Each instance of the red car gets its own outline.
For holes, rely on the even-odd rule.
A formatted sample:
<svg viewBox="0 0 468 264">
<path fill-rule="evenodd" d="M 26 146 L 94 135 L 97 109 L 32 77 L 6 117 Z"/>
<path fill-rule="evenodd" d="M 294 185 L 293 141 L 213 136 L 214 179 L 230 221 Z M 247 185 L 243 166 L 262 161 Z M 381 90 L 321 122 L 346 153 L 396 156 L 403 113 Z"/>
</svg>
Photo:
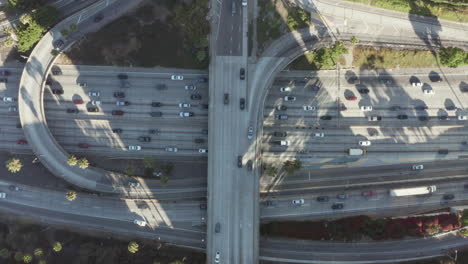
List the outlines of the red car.
<svg viewBox="0 0 468 264">
<path fill-rule="evenodd" d="M 17 141 L 17 144 L 21 145 L 25 145 L 28 144 L 27 140 L 23 139 L 21 139 Z"/>
<path fill-rule="evenodd" d="M 371 191 L 365 191 L 360 194 L 364 197 L 368 197 L 373 196 L 377 194 L 375 191 L 369 190 Z"/>
<path fill-rule="evenodd" d="M 357 97 L 353 96 L 344 97 L 347 99 L 345 100 L 353 101 L 357 100 Z"/>
<path fill-rule="evenodd" d="M 89 145 L 85 143 L 81 143 L 77 145 L 81 148 L 89 148 Z"/>
<path fill-rule="evenodd" d="M 118 115 L 119 116 L 124 115 L 124 112 L 120 110 L 114 110 L 110 113 L 113 115 Z"/>
<path fill-rule="evenodd" d="M 73 100 L 73 103 L 76 104 L 83 104 L 84 103 L 83 100 L 80 99 L 77 99 Z"/>
</svg>

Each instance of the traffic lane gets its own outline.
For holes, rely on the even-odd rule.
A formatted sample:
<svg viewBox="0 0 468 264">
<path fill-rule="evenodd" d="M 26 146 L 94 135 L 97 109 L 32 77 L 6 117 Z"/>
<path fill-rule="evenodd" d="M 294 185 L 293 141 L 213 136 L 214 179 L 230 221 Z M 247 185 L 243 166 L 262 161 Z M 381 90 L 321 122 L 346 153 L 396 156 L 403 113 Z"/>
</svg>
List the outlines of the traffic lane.
<svg viewBox="0 0 468 264">
<path fill-rule="evenodd" d="M 218 33 L 216 42 L 218 47 L 217 52 L 217 56 L 242 56 L 242 12 L 244 12 L 243 8 L 239 1 L 223 1 L 221 5 L 219 17 L 219 28 L 223 28 Z"/>
<path fill-rule="evenodd" d="M 273 208 L 262 207 L 261 212 L 261 217 L 270 219 L 270 221 L 297 217 L 304 217 L 319 218 L 324 219 L 332 215 L 338 217 L 343 213 L 356 215 L 373 213 L 378 214 L 380 210 L 384 211 L 390 209 L 396 212 L 401 209 L 403 210 L 408 207 L 418 208 L 422 210 L 425 207 L 436 207 L 443 208 L 464 202 L 468 199 L 468 193 L 463 185 L 450 183 L 437 183 L 437 190 L 430 195 L 418 195 L 398 197 L 393 197 L 389 195 L 389 189 L 369 188 L 363 188 L 360 190 L 345 191 L 349 198 L 343 199 L 338 199 L 336 191 L 330 193 L 324 192 L 317 194 L 307 194 L 300 196 L 291 194 L 289 199 L 280 199 Z M 305 204 L 297 206 L 292 204 L 292 199 L 298 199 L 300 198 L 305 199 Z M 342 203 L 344 207 L 341 209 L 335 210 L 331 208 L 332 204 Z M 368 196 L 363 196 L 360 191 L 367 191 L 372 190 L 375 194 Z M 326 196 L 330 199 L 325 202 L 316 201 L 319 196 Z M 410 186 L 426 186 L 433 185 L 433 183 L 415 183 Z M 448 200 L 443 197 L 447 194 L 454 194 L 455 198 L 452 200 Z"/>
</svg>

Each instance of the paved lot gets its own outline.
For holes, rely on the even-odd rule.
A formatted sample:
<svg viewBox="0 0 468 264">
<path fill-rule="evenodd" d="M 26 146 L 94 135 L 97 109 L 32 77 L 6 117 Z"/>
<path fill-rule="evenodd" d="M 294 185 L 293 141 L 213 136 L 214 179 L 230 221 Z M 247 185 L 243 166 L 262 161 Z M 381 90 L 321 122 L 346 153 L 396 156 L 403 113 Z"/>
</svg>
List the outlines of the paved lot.
<svg viewBox="0 0 468 264">
<path fill-rule="evenodd" d="M 468 146 L 463 145 L 467 133 L 466 120 L 458 120 L 458 116 L 467 115 L 465 109 L 468 96 L 468 81 L 465 68 L 455 72 L 443 73 L 436 69 L 414 74 L 411 69 L 377 75 L 373 73 L 354 73 L 350 71 L 342 71 L 338 77 L 335 71 L 290 78 L 281 77 L 277 78 L 271 89 L 265 105 L 263 146 L 264 157 L 267 162 L 297 158 L 308 164 L 332 162 L 340 162 L 358 166 L 406 162 L 418 160 L 453 159 L 467 154 Z M 349 148 L 367 149 L 367 154 L 361 157 L 347 155 Z M 444 80 L 437 83 L 433 77 L 429 78 L 428 73 L 436 74 Z M 382 119 L 376 122 L 368 121 L 369 116 L 377 116 Z M 358 141 L 370 141 L 371 146 L 360 146 Z M 286 132 L 286 137 L 274 136 L 274 132 Z M 296 101 L 285 101 L 284 96 L 294 96 Z M 314 106 L 316 110 L 304 111 L 303 106 Z M 289 141 L 290 146 L 280 146 L 280 140 Z M 290 87 L 291 92 L 281 92 L 280 87 Z M 362 111 L 362 106 L 372 106 L 372 111 Z M 286 115 L 288 120 L 278 120 L 278 115 Z M 433 90 L 435 94 L 424 94 L 423 90 Z M 438 154 L 442 148 L 448 150 L 448 154 Z M 368 94 L 360 93 L 358 89 L 368 89 Z M 421 86 L 413 86 L 412 82 L 421 83 Z M 281 106 L 285 106 L 286 110 L 277 110 Z M 323 137 L 315 135 L 323 132 Z"/>
</svg>

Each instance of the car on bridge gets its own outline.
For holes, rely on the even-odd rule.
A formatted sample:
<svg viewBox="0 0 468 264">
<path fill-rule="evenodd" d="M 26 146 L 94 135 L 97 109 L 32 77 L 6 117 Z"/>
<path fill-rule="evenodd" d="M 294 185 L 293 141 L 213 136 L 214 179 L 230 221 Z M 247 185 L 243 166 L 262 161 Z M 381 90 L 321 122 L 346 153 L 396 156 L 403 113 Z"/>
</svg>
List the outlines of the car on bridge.
<svg viewBox="0 0 468 264">
<path fill-rule="evenodd" d="M 172 75 L 171 78 L 171 80 L 183 80 L 184 78 L 184 76 L 180 75 Z"/>
<path fill-rule="evenodd" d="M 135 224 L 142 227 L 146 226 L 146 221 L 137 219 L 135 219 L 134 221 L 134 225 Z"/>
<path fill-rule="evenodd" d="M 141 146 L 137 145 L 130 145 L 129 147 L 128 145 L 128 150 L 133 151 L 140 151 L 142 149 Z"/>
</svg>

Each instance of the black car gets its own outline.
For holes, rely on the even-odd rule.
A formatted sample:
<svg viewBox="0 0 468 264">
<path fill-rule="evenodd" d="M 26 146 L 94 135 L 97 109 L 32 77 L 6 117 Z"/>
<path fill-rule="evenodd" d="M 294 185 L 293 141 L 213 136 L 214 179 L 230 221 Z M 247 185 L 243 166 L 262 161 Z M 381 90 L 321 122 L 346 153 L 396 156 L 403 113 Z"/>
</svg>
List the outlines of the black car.
<svg viewBox="0 0 468 264">
<path fill-rule="evenodd" d="M 44 84 L 48 85 L 52 85 L 52 79 L 48 76 L 46 80 L 46 83 Z"/>
<path fill-rule="evenodd" d="M 141 136 L 139 138 L 138 136 L 138 141 L 141 142 L 151 142 L 151 137 Z"/>
<path fill-rule="evenodd" d="M 245 70 L 246 69 L 242 68 L 240 70 L 240 79 L 243 80 L 245 79 Z"/>
<path fill-rule="evenodd" d="M 324 115 L 326 116 L 321 116 L 320 119 L 323 120 L 331 120 L 332 118 L 332 116 Z"/>
<path fill-rule="evenodd" d="M 320 196 L 315 199 L 319 202 L 327 202 L 329 201 L 329 197 L 327 196 Z"/>
<path fill-rule="evenodd" d="M 156 89 L 159 90 L 163 90 L 167 89 L 167 88 L 166 84 L 158 84 L 157 86 L 156 84 Z"/>
<path fill-rule="evenodd" d="M 242 168 L 243 164 L 242 163 L 242 156 L 239 155 L 237 161 L 237 166 L 240 168 Z"/>
<path fill-rule="evenodd" d="M 277 137 L 286 137 L 287 136 L 287 132 L 274 132 L 274 136 Z"/>
<path fill-rule="evenodd" d="M 451 111 L 456 110 L 456 106 L 452 105 L 448 105 L 450 106 L 446 106 L 446 110 Z"/>
<path fill-rule="evenodd" d="M 118 79 L 124 80 L 128 79 L 128 75 L 126 74 L 122 74 L 124 73 L 120 74 L 117 75 Z"/>
<path fill-rule="evenodd" d="M 88 107 L 87 110 L 89 112 L 99 112 L 99 109 L 96 107 Z"/>
<path fill-rule="evenodd" d="M 7 83 L 8 82 L 7 78 L 0 78 L 0 83 Z"/>
<path fill-rule="evenodd" d="M 205 140 L 201 138 L 198 138 L 194 139 L 194 142 L 198 144 L 202 144 L 206 141 Z"/>
<path fill-rule="evenodd" d="M 78 109 L 68 108 L 67 108 L 66 112 L 69 113 L 79 113 L 79 110 Z"/>
<path fill-rule="evenodd" d="M 368 94 L 369 93 L 369 89 L 365 88 L 360 88 L 362 89 L 358 89 L 358 92 L 362 94 Z"/>
<path fill-rule="evenodd" d="M 125 98 L 125 93 L 123 92 L 114 92 L 113 96 L 116 98 Z"/>
<path fill-rule="evenodd" d="M 415 109 L 419 111 L 423 111 L 428 109 L 428 107 L 426 106 L 416 106 Z"/>
<path fill-rule="evenodd" d="M 207 104 L 200 104 L 199 106 L 203 109 L 208 109 L 209 107 L 209 105 Z"/>
<path fill-rule="evenodd" d="M 342 209 L 343 209 L 344 205 L 345 204 L 340 203 L 336 203 L 331 206 L 331 207 L 333 210 Z"/>
<path fill-rule="evenodd" d="M 254 170 L 253 169 L 253 161 L 251 160 L 250 159 L 247 163 L 247 169 L 250 171 Z"/>
<path fill-rule="evenodd" d="M 150 134 L 158 134 L 161 132 L 157 129 L 149 129 L 148 132 Z"/>
<path fill-rule="evenodd" d="M 396 111 L 401 110 L 401 107 L 399 106 L 391 106 L 390 109 L 392 111 Z"/>
<path fill-rule="evenodd" d="M 161 107 L 162 103 L 161 105 L 161 102 L 152 102 L 151 105 L 153 107 Z"/>
<path fill-rule="evenodd" d="M 120 116 L 124 115 L 124 111 L 120 110 L 112 110 L 111 114 L 114 115 Z"/>
<path fill-rule="evenodd" d="M 408 116 L 404 114 L 400 115 L 397 116 L 398 119 L 402 119 L 403 120 L 408 119 Z"/>
<path fill-rule="evenodd" d="M 225 93 L 223 99 L 223 103 L 225 104 L 229 104 L 229 94 Z"/>
<path fill-rule="evenodd" d="M 287 109 L 287 107 L 283 105 L 278 105 L 276 108 L 276 110 L 281 111 L 286 111 Z"/>
<path fill-rule="evenodd" d="M 21 190 L 18 186 L 12 185 L 11 184 L 8 188 L 9 190 L 14 191 L 20 191 Z"/>
<path fill-rule="evenodd" d="M 429 121 L 430 119 L 430 117 L 428 116 L 420 116 L 418 117 L 419 121 Z"/>
<path fill-rule="evenodd" d="M 205 204 L 200 204 L 200 206 L 199 206 L 201 210 L 206 210 L 207 209 L 207 205 Z"/>
<path fill-rule="evenodd" d="M 55 49 L 61 49 L 59 48 L 63 47 L 64 43 L 63 40 L 59 40 L 61 39 L 55 41 L 54 40 L 53 45 Z"/>
<path fill-rule="evenodd" d="M 61 89 L 52 89 L 52 93 L 57 95 L 61 95 L 65 92 Z"/>
<path fill-rule="evenodd" d="M 455 194 L 444 194 L 443 197 L 444 200 L 453 200 L 455 196 L 453 195 Z"/>
<path fill-rule="evenodd" d="M 158 112 L 160 111 L 156 112 L 150 112 L 150 115 L 153 117 L 161 117 L 162 116 L 162 112 Z"/>
<path fill-rule="evenodd" d="M 100 22 L 103 18 L 104 17 L 103 14 L 99 14 L 95 16 L 93 20 L 95 23 Z"/>
<path fill-rule="evenodd" d="M 137 199 L 136 204 L 139 209 L 149 209 L 149 206 L 146 201 L 138 200 Z"/>
<path fill-rule="evenodd" d="M 388 78 L 380 78 L 379 81 L 381 84 L 392 84 L 393 82 L 393 80 Z"/>
<path fill-rule="evenodd" d="M 11 73 L 7 70 L 0 70 L 0 76 L 9 76 L 10 74 Z"/>
<path fill-rule="evenodd" d="M 118 134 L 122 133 L 123 130 L 119 128 L 115 128 L 117 129 L 112 129 L 112 132 Z"/>
<path fill-rule="evenodd" d="M 311 85 L 310 87 L 312 91 L 319 91 L 320 87 L 315 85 Z"/>
<path fill-rule="evenodd" d="M 208 129 L 202 129 L 201 133 L 202 131 L 202 134 L 208 135 Z"/>
<path fill-rule="evenodd" d="M 240 100 L 240 109 L 243 110 L 245 109 L 245 100 L 246 99 L 242 98 Z"/>
<path fill-rule="evenodd" d="M 447 149 L 439 149 L 438 152 L 438 154 L 448 154 L 449 152 L 449 150 Z"/>
<path fill-rule="evenodd" d="M 438 117 L 440 121 L 441 120 L 449 120 L 449 116 L 447 115 L 442 115 Z"/>
<path fill-rule="evenodd" d="M 193 100 L 201 100 L 202 98 L 203 97 L 199 94 L 192 94 L 190 98 Z"/>
<path fill-rule="evenodd" d="M 55 75 L 62 75 L 62 72 L 59 70 L 52 70 L 52 74 Z"/>
</svg>

